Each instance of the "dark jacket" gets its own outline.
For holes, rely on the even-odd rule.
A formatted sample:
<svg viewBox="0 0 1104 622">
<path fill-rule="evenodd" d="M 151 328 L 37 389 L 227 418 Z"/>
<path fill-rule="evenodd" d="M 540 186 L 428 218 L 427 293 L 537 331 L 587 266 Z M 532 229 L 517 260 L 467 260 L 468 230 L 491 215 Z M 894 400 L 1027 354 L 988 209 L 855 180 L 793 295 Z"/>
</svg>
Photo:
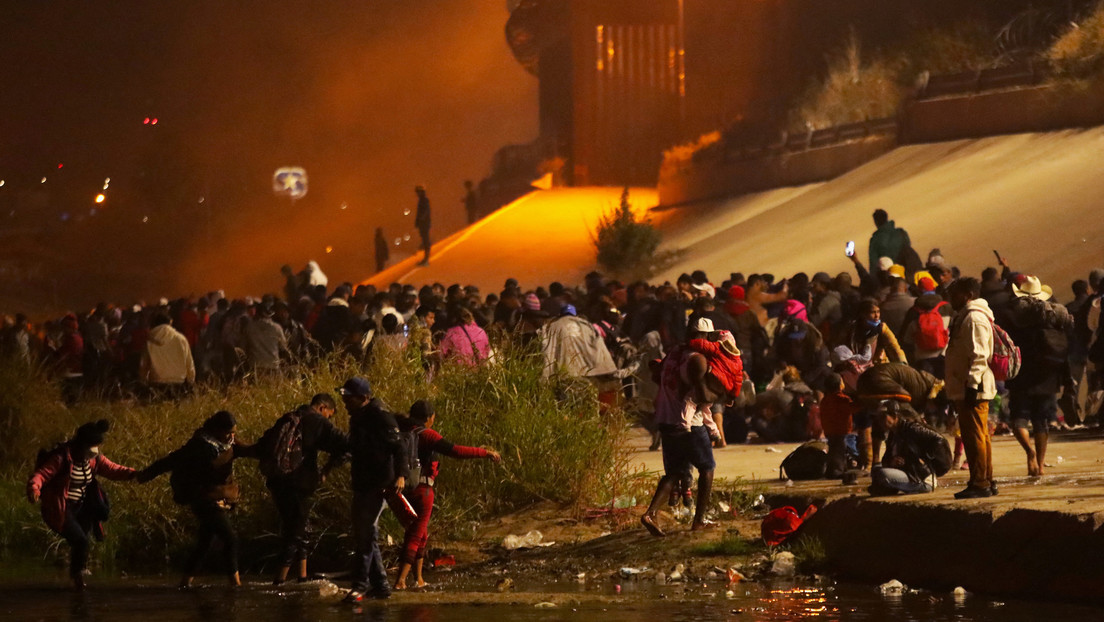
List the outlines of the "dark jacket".
<svg viewBox="0 0 1104 622">
<path fill-rule="evenodd" d="M 860 400 L 870 401 L 892 399 L 911 403 L 915 410 L 922 413 L 933 390 L 943 382 L 929 373 L 915 369 L 903 363 L 882 363 L 875 365 L 864 372 L 857 381 L 857 392 Z"/>
<path fill-rule="evenodd" d="M 239 452 L 243 453 L 243 447 L 237 444 L 223 448 L 213 442 L 203 430 L 199 428 L 185 445 L 153 463 L 143 473 L 143 480 L 151 479 L 171 470 L 170 483 L 173 493 L 173 499 L 176 503 L 185 505 L 211 501 L 225 500 L 233 502 L 237 500 L 237 486 L 233 480 L 233 461 Z"/>
<path fill-rule="evenodd" d="M 395 415 L 387 410 L 386 405 L 378 399 L 372 399 L 368 404 L 350 413 L 349 447 L 352 458 L 352 486 L 355 491 L 368 492 L 391 486 L 398 477 L 409 477 L 407 449 L 401 434 Z"/>
<path fill-rule="evenodd" d="M 1068 336 L 1073 324 L 1073 318 L 1064 306 L 1028 297 L 1016 298 L 1006 309 L 1001 325 L 1020 349 L 1022 362 L 1020 372 L 1006 383 L 1009 390 L 1015 393 L 1034 395 L 1054 395 L 1059 391 L 1068 375 Z"/>
<path fill-rule="evenodd" d="M 951 453 L 946 439 L 933 429 L 920 422 L 902 419 L 889 434 L 886 441 L 886 451 L 882 459 L 882 464 L 888 464 L 895 457 L 903 458 L 904 464 L 901 468 L 912 482 L 921 482 L 941 471 L 945 472 L 950 466 Z"/>
<path fill-rule="evenodd" d="M 424 232 L 429 230 L 431 226 L 431 212 L 430 203 L 428 197 L 422 195 L 418 201 L 415 222 L 416 227 L 419 231 Z"/>
<path fill-rule="evenodd" d="M 349 450 L 349 438 L 327 418 L 306 405 L 302 405 L 295 411 L 287 413 L 280 417 L 273 426 L 266 431 L 251 449 L 251 453 L 264 464 L 266 460 L 273 461 L 276 455 L 276 444 L 285 425 L 292 423 L 295 418 L 299 418 L 299 429 L 302 436 L 302 461 L 297 469 L 288 474 L 269 477 L 265 481 L 270 488 L 293 488 L 304 494 L 311 494 L 316 490 L 320 482 L 318 464 L 318 451 L 324 451 L 330 455 L 331 466 L 337 464 Z"/>
</svg>

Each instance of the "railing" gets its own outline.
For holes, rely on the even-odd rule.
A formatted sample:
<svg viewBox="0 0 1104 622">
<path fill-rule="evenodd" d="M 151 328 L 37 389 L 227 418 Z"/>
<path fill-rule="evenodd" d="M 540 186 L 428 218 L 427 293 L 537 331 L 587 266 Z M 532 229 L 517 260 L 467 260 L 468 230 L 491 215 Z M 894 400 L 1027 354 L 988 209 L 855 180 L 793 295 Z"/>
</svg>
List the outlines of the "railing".
<svg viewBox="0 0 1104 622">
<path fill-rule="evenodd" d="M 952 96 L 958 96 L 1003 89 L 1032 87 L 1040 84 L 1054 72 L 1048 63 L 1027 61 L 1004 67 L 951 74 L 923 76 L 914 97 L 915 100 L 920 100 Z"/>
</svg>

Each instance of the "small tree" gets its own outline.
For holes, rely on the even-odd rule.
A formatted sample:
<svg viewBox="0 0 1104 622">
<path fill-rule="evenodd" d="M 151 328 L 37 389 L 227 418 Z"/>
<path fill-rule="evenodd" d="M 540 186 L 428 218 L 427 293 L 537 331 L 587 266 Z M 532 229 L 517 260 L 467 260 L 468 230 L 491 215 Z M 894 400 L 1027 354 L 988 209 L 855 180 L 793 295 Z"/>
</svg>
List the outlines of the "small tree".
<svg viewBox="0 0 1104 622">
<path fill-rule="evenodd" d="M 661 235 L 648 218 L 638 219 L 633 212 L 629 199 L 629 190 L 627 186 L 622 193 L 619 206 L 599 220 L 593 240 L 597 253 L 597 260 L 600 265 L 617 275 L 636 277 L 645 277 L 650 275 L 661 239 Z"/>
</svg>

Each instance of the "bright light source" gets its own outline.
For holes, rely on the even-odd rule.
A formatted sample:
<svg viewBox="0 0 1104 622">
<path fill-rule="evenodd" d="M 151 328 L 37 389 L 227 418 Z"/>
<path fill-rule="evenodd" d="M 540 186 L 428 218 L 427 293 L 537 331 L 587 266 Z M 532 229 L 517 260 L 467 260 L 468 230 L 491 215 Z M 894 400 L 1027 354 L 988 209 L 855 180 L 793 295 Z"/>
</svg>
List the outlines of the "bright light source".
<svg viewBox="0 0 1104 622">
<path fill-rule="evenodd" d="M 47 179 L 45 176 L 43 178 L 42 176 L 40 183 L 46 183 Z"/>
<path fill-rule="evenodd" d="M 155 125 L 158 123 L 158 119 L 157 118 L 153 118 L 151 121 L 152 126 L 153 125 Z"/>
<path fill-rule="evenodd" d="M 145 216 L 142 218 L 142 222 L 144 223 L 148 223 L 149 218 L 147 217 L 149 216 Z"/>
<path fill-rule="evenodd" d="M 95 197 L 95 201 L 97 204 L 102 203 L 105 201 L 106 197 L 104 194 L 99 194 Z"/>
<path fill-rule="evenodd" d="M 59 163 L 57 166 L 58 169 L 62 169 L 63 167 L 63 163 Z"/>
<path fill-rule="evenodd" d="M 409 209 L 405 209 L 403 213 L 404 216 L 408 216 L 410 215 L 410 211 Z"/>
<path fill-rule="evenodd" d="M 345 210 L 348 208 L 348 204 L 344 202 L 343 202 L 340 207 L 341 210 Z"/>
<path fill-rule="evenodd" d="M 111 180 L 110 177 L 106 177 L 104 181 L 105 184 L 109 184 Z"/>
<path fill-rule="evenodd" d="M 394 242 L 395 245 L 398 246 L 401 244 L 401 238 L 396 238 Z"/>
<path fill-rule="evenodd" d="M 328 254 L 333 252 L 333 247 L 331 246 L 326 246 L 325 251 Z"/>
<path fill-rule="evenodd" d="M 409 241 L 411 237 L 410 234 L 406 234 L 403 236 L 403 240 L 405 241 Z"/>
<path fill-rule="evenodd" d="M 109 188 L 109 184 L 105 183 L 102 188 L 103 190 L 107 190 Z"/>
<path fill-rule="evenodd" d="M 0 187 L 4 186 L 6 182 L 4 181 L 6 180 L 0 180 Z"/>
<path fill-rule="evenodd" d="M 198 202 L 199 204 L 203 204 L 205 202 L 205 198 L 201 196 L 200 198 L 199 196 Z"/>
<path fill-rule="evenodd" d="M 149 117 L 146 117 L 143 122 L 143 124 L 149 124 L 151 120 Z"/>
</svg>

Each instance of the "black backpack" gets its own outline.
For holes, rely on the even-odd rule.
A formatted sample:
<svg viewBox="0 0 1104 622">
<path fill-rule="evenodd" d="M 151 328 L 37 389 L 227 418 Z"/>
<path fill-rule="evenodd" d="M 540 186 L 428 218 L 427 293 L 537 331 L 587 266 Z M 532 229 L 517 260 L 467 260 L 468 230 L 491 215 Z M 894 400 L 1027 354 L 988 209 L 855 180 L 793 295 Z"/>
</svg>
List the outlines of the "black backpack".
<svg viewBox="0 0 1104 622">
<path fill-rule="evenodd" d="M 780 479 L 784 479 L 782 474 L 794 481 L 823 479 L 827 473 L 828 455 L 826 445 L 820 441 L 809 441 L 798 447 L 783 460 L 780 466 Z"/>
<path fill-rule="evenodd" d="M 303 438 L 301 426 L 302 417 L 297 411 L 285 415 L 276 436 L 274 444 L 270 449 L 270 454 L 260 461 L 260 469 L 267 478 L 285 477 L 296 471 L 303 464 Z"/>
</svg>

